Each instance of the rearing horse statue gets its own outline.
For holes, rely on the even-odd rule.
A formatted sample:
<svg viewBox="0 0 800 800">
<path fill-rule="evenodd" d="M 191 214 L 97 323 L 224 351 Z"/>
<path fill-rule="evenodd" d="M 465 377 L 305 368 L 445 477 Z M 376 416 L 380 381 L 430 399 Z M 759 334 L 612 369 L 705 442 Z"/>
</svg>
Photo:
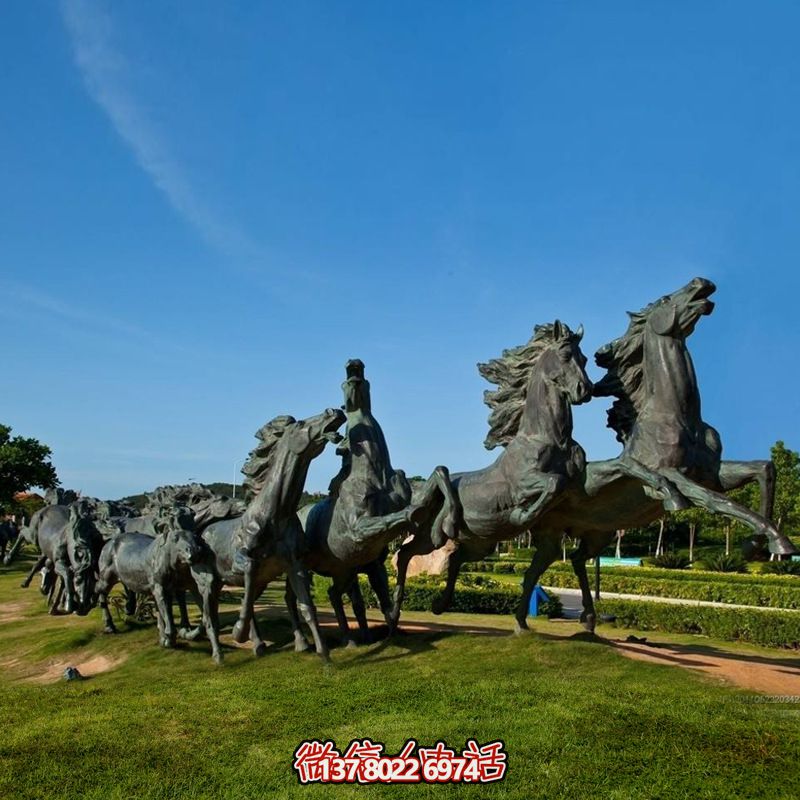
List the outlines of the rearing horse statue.
<svg viewBox="0 0 800 800">
<path fill-rule="evenodd" d="M 569 489 L 583 495 L 586 463 L 584 450 L 572 437 L 572 405 L 588 402 L 592 395 L 592 384 L 585 371 L 586 359 L 579 346 L 584 331 L 573 332 L 559 320 L 552 324 L 538 325 L 528 344 L 504 352 L 502 357 L 478 366 L 481 374 L 500 387 L 484 396 L 492 410 L 486 447 L 504 446 L 504 450 L 493 464 L 479 471 L 455 474 L 450 479 L 457 498 L 460 517 L 450 535 L 457 545 L 449 557 L 446 592 L 434 605 L 434 613 L 441 613 L 449 604 L 460 568 L 463 562 L 482 559 L 491 552 L 499 541 L 511 539 L 532 527 L 548 509 L 559 504 Z M 415 536 L 400 548 L 397 565 L 397 585 L 393 612 L 396 622 L 399 617 L 408 565 L 412 556 L 428 553 L 445 543 L 430 527 L 420 527 Z"/>
<path fill-rule="evenodd" d="M 342 386 L 347 426 L 344 438 L 336 450 L 343 457 L 341 470 L 331 483 L 328 497 L 316 504 L 300 510 L 299 515 L 304 525 L 307 549 L 303 561 L 306 567 L 333 580 L 329 595 L 343 638 L 349 646 L 354 645 L 343 606 L 343 594 L 348 593 L 363 639 L 368 636 L 368 628 L 363 601 L 357 580 L 359 572 L 366 574 L 375 593 L 388 624 L 392 626 L 392 606 L 385 564 L 388 544 L 399 536 L 416 530 L 416 524 L 424 522 L 452 525 L 446 518 L 454 516 L 454 499 L 446 468 L 437 466 L 422 493 L 423 497 L 411 507 L 412 490 L 403 471 L 394 469 L 382 429 L 372 413 L 369 381 L 364 377 L 364 363 L 355 358 L 346 363 L 346 379 Z M 291 611 L 294 602 L 292 585 L 287 585 L 287 603 Z"/>
<path fill-rule="evenodd" d="M 599 349 L 595 357 L 598 364 L 609 371 L 594 387 L 595 395 L 616 397 L 608 419 L 624 449 L 617 459 L 588 463 L 583 491 L 568 491 L 560 504 L 544 513 L 535 523 L 533 534 L 536 551 L 524 579 L 523 594 L 516 617 L 517 631 L 527 629 L 526 617 L 530 596 L 540 576 L 558 556 L 563 532 L 580 541 L 571 558 L 581 589 L 584 610 L 581 619 L 590 631 L 594 630 L 595 614 L 585 561 L 600 554 L 612 541 L 616 529 L 646 526 L 663 514 L 662 507 L 686 507 L 693 504 L 738 520 L 767 537 L 771 552 L 785 554 L 796 552 L 793 544 L 767 519 L 771 515 L 774 489 L 774 468 L 770 461 L 722 462 L 720 435 L 702 420 L 696 376 L 686 343 L 700 318 L 713 312 L 713 303 L 708 299 L 715 290 L 713 282 L 697 277 L 681 289 L 632 314 L 626 335 Z M 761 514 L 750 511 L 721 493 L 756 480 L 761 487 Z"/>
</svg>

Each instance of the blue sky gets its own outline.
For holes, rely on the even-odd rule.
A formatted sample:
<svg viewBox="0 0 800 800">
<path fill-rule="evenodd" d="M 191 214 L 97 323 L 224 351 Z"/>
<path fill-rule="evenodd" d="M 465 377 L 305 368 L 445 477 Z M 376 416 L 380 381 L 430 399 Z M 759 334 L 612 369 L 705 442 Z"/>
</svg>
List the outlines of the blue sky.
<svg viewBox="0 0 800 800">
<path fill-rule="evenodd" d="M 303 417 L 340 403 L 345 360 L 360 356 L 372 383 L 374 411 L 384 428 L 395 466 L 426 475 L 437 462 L 458 470 L 481 467 L 494 457 L 482 448 L 488 410 L 475 364 L 527 340 L 534 324 L 556 318 L 586 327 L 586 355 L 626 329 L 626 315 L 699 274 L 717 281 L 717 311 L 702 321 L 691 340 L 707 421 L 720 429 L 727 458 L 763 458 L 778 437 L 799 448 L 798 293 L 800 286 L 800 50 L 800 7 L 793 3 L 679 2 L 366 3 L 52 2 L 5 2 L 0 29 L 0 294 L 4 302 L 6 372 L 2 421 L 51 445 L 63 485 L 113 498 L 168 482 L 230 480 L 262 423 L 281 412 Z M 605 425 L 605 401 L 596 401 L 576 412 L 576 435 L 592 458 L 612 457 L 619 449 Z M 328 452 L 313 464 L 308 488 L 325 489 L 338 464 Z"/>
</svg>

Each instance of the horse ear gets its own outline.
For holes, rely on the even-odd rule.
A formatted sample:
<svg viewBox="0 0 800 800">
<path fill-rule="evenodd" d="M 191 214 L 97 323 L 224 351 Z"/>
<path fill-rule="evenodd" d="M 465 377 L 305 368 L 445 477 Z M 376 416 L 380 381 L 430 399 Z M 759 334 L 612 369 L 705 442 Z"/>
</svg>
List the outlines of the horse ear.
<svg viewBox="0 0 800 800">
<path fill-rule="evenodd" d="M 560 320 L 556 319 L 554 323 L 553 328 L 554 340 L 558 341 L 564 338 L 564 327 Z"/>
<path fill-rule="evenodd" d="M 671 303 L 655 309 L 649 317 L 649 321 L 655 333 L 662 336 L 670 334 L 674 330 L 677 320 L 677 311 L 675 305 Z"/>
<path fill-rule="evenodd" d="M 580 342 L 582 339 L 584 335 L 584 328 L 582 324 L 581 323 L 575 333 L 578 342 Z"/>
</svg>

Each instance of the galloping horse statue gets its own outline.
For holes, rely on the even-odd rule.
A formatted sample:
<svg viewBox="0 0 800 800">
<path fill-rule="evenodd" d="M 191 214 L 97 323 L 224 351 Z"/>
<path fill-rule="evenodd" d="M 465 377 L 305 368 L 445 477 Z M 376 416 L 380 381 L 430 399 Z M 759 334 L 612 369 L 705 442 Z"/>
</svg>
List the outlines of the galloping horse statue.
<svg viewBox="0 0 800 800">
<path fill-rule="evenodd" d="M 321 453 L 328 442 L 341 438 L 336 432 L 346 419 L 340 409 L 328 409 L 317 416 L 299 421 L 290 416 L 277 417 L 264 426 L 256 433 L 260 441 L 243 470 L 248 477 L 255 496 L 243 516 L 213 523 L 203 531 L 202 537 L 214 553 L 216 571 L 225 584 L 245 587 L 238 620 L 233 629 L 233 638 L 242 644 L 250 639 L 257 657 L 265 654 L 266 646 L 261 638 L 254 614 L 254 603 L 269 583 L 286 573 L 287 582 L 300 602 L 300 609 L 313 637 L 318 655 L 327 662 L 328 652 L 319 630 L 315 608 L 310 596 L 308 575 L 300 560 L 304 541 L 303 530 L 297 515 L 297 509 L 311 461 Z M 307 649 L 305 638 L 299 631 L 299 621 L 293 617 L 296 650 Z M 290 607 L 290 613 L 296 614 L 295 608 Z"/>
<path fill-rule="evenodd" d="M 91 505 L 83 498 L 72 503 L 68 506 L 55 504 L 46 506 L 35 513 L 27 530 L 30 543 L 37 545 L 42 553 L 22 583 L 22 588 L 27 588 L 38 571 L 44 570 L 41 590 L 48 598 L 50 614 L 77 612 L 82 615 L 88 613 L 92 603 L 94 574 L 96 558 L 102 546 L 102 537 L 91 517 Z"/>
<path fill-rule="evenodd" d="M 454 474 L 450 480 L 458 502 L 458 520 L 450 536 L 457 545 L 448 558 L 447 588 L 433 609 L 440 614 L 449 603 L 461 565 L 466 561 L 478 560 L 491 553 L 499 541 L 511 539 L 530 528 L 553 505 L 557 505 L 570 488 L 582 495 L 586 464 L 584 451 L 572 437 L 572 405 L 588 402 L 592 395 L 592 385 L 585 371 L 586 359 L 580 348 L 582 329 L 574 332 L 558 320 L 552 324 L 538 325 L 529 343 L 504 352 L 500 358 L 478 366 L 481 374 L 500 387 L 485 396 L 492 410 L 487 446 L 504 445 L 505 449 L 493 464 L 480 471 Z M 397 565 L 397 585 L 393 612 L 395 620 L 399 617 L 408 565 L 411 557 L 428 553 L 445 542 L 428 527 L 421 526 L 416 534 L 400 548 Z"/>
<path fill-rule="evenodd" d="M 417 522 L 447 511 L 450 489 L 448 473 L 444 467 L 436 467 L 424 501 L 411 506 L 412 490 L 404 472 L 393 468 L 383 432 L 371 409 L 370 383 L 364 376 L 364 363 L 357 358 L 346 363 L 346 380 L 342 385 L 347 425 L 345 437 L 336 450 L 343 460 L 341 470 L 331 483 L 328 498 L 300 510 L 300 518 L 304 525 L 307 549 L 303 562 L 309 570 L 333 578 L 329 596 L 343 638 L 349 647 L 354 644 L 343 606 L 343 593 L 349 594 L 363 640 L 369 635 L 363 599 L 358 584 L 358 573 L 366 574 L 375 593 L 388 624 L 392 626 L 392 606 L 385 563 L 388 543 L 414 530 Z M 292 587 L 287 586 L 287 605 L 293 605 Z"/>
<path fill-rule="evenodd" d="M 632 315 L 626 335 L 599 349 L 594 359 L 608 374 L 595 385 L 594 395 L 616 397 L 608 418 L 624 448 L 618 459 L 587 464 L 585 494 L 568 493 L 564 502 L 537 521 L 533 534 L 537 549 L 524 579 L 522 600 L 517 615 L 517 630 L 527 628 L 525 618 L 531 594 L 541 574 L 558 556 L 563 531 L 580 542 L 571 559 L 582 590 L 582 620 L 589 631 L 594 631 L 595 613 L 585 562 L 598 555 L 610 544 L 617 529 L 646 526 L 663 514 L 657 498 L 667 496 L 679 507 L 695 505 L 743 522 L 760 535 L 766 536 L 772 553 L 787 554 L 795 552 L 794 546 L 768 519 L 772 511 L 774 488 L 774 468 L 770 461 L 722 462 L 719 434 L 702 420 L 699 394 L 694 367 L 685 343 L 701 317 L 711 313 L 715 305 L 708 299 L 717 287 L 706 279 L 698 278 Z M 761 487 L 761 514 L 740 506 L 720 492 L 732 489 L 756 480 Z M 648 474 L 669 483 L 667 487 L 648 479 Z"/>
<path fill-rule="evenodd" d="M 108 594 L 115 584 L 121 581 L 129 592 L 152 594 L 156 604 L 159 641 L 162 646 L 170 648 L 175 646 L 177 635 L 173 617 L 172 604 L 177 594 L 188 589 L 196 591 L 202 598 L 203 624 L 211 643 L 213 661 L 221 663 L 222 655 L 219 645 L 218 603 L 221 584 L 213 565 L 214 558 L 209 549 L 195 532 L 193 512 L 185 507 L 174 507 L 164 525 L 164 530 L 154 537 L 141 533 L 122 533 L 105 543 L 98 560 L 97 594 L 107 633 L 117 633 L 108 605 Z"/>
</svg>

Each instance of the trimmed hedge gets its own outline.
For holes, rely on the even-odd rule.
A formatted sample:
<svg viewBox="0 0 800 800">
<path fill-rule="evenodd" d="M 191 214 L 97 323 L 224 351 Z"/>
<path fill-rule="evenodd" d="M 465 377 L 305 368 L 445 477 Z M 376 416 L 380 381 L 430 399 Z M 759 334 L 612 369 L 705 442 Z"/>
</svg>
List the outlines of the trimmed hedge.
<svg viewBox="0 0 800 800">
<path fill-rule="evenodd" d="M 676 581 L 734 583 L 738 585 L 748 585 L 800 587 L 797 576 L 790 574 L 744 573 L 725 573 L 694 569 L 680 570 L 643 567 L 610 566 L 600 568 L 603 579 L 608 576 L 639 578 L 663 578 Z M 486 572 L 523 574 L 529 566 L 529 562 L 501 562 L 486 560 L 464 564 L 462 572 Z M 558 561 L 548 567 L 547 576 L 557 571 L 574 575 L 571 563 Z M 592 571 L 593 567 L 589 565 L 588 569 Z"/>
<path fill-rule="evenodd" d="M 604 615 L 612 615 L 616 618 L 611 624 L 617 627 L 680 633 L 699 634 L 730 641 L 743 641 L 764 646 L 795 649 L 800 648 L 800 613 L 763 610 L 726 609 L 717 607 L 684 606 L 657 602 L 618 600 L 602 600 L 598 605 L 598 612 Z"/>
<path fill-rule="evenodd" d="M 646 570 L 640 576 L 630 577 L 618 574 L 615 568 L 601 573 L 601 591 L 623 594 L 630 594 L 777 608 L 800 609 L 800 581 L 791 582 L 768 580 L 741 582 L 717 580 L 672 580 L 673 572 L 667 571 L 671 578 L 653 578 L 648 574 L 656 570 Z M 540 582 L 546 586 L 562 588 L 580 588 L 575 573 L 550 569 L 543 575 Z"/>
<path fill-rule="evenodd" d="M 468 585 L 458 582 L 452 602 L 448 610 L 455 612 L 490 614 L 514 614 L 520 602 L 521 592 L 520 588 L 504 585 L 490 586 Z M 403 610 L 431 612 L 433 601 L 443 592 L 444 582 L 438 578 L 424 577 L 407 579 Z M 329 605 L 327 592 L 330 585 L 330 579 L 315 575 L 313 581 L 313 597 L 316 604 Z M 359 583 L 365 603 L 369 608 L 378 608 L 377 600 L 365 576 L 359 576 Z M 390 589 L 394 591 L 395 581 L 390 578 Z"/>
</svg>

